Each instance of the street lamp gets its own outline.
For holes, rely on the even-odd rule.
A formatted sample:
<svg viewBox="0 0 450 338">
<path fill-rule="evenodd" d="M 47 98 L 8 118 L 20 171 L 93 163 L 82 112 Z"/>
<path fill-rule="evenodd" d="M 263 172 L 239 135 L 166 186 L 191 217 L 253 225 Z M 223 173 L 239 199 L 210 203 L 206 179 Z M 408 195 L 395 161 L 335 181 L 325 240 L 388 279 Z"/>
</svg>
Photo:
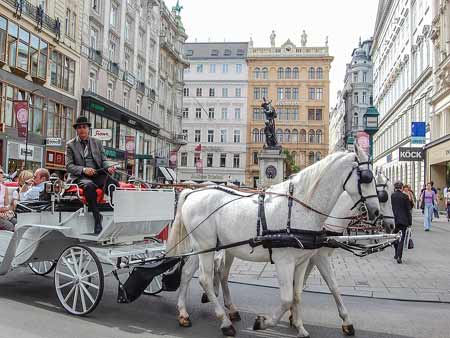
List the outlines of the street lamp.
<svg viewBox="0 0 450 338">
<path fill-rule="evenodd" d="M 368 135 L 369 133 L 369 140 L 370 158 L 373 159 L 373 135 L 378 131 L 379 127 L 379 113 L 376 107 L 375 106 L 371 106 L 369 107 L 368 107 L 366 112 L 363 118 L 364 124 L 364 130 Z"/>
<path fill-rule="evenodd" d="M 347 144 L 347 150 L 349 151 L 353 151 L 354 149 L 354 139 L 352 135 L 348 136 L 346 144 Z"/>
</svg>

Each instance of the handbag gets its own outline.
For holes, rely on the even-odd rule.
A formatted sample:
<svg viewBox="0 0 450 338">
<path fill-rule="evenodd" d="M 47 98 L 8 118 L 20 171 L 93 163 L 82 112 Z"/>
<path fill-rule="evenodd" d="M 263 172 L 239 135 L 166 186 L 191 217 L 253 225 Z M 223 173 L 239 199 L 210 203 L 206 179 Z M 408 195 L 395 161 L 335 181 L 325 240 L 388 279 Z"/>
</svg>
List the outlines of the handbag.
<svg viewBox="0 0 450 338">
<path fill-rule="evenodd" d="M 413 238 L 409 238 L 408 243 L 408 249 L 413 249 L 414 247 L 414 243 L 412 239 Z"/>
</svg>

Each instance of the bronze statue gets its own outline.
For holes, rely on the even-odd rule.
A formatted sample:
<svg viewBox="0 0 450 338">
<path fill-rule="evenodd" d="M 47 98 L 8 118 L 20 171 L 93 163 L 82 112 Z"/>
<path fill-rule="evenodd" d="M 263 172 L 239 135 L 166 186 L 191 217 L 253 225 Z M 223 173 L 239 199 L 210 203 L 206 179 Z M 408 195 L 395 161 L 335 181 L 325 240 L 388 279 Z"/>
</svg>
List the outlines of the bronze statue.
<svg viewBox="0 0 450 338">
<path fill-rule="evenodd" d="M 263 97 L 263 102 L 261 106 L 265 115 L 265 126 L 264 131 L 266 139 L 266 144 L 268 148 L 279 148 L 278 142 L 276 136 L 275 123 L 275 119 L 277 115 L 276 111 L 272 105 L 272 101 L 271 100 L 267 102 L 265 97 Z"/>
</svg>

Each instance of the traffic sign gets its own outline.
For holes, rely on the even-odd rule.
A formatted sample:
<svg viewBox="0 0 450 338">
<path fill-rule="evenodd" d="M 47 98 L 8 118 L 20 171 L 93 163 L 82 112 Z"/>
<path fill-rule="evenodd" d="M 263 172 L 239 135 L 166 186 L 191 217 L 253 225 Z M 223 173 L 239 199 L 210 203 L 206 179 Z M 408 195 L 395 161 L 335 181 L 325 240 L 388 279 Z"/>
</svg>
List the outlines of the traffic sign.
<svg viewBox="0 0 450 338">
<path fill-rule="evenodd" d="M 425 135 L 426 137 L 426 123 L 424 122 L 412 122 L 411 125 L 411 143 L 414 144 L 425 144 L 426 142 Z"/>
<path fill-rule="evenodd" d="M 61 146 L 62 144 L 62 140 L 61 138 L 51 137 L 50 138 L 46 138 L 46 140 L 45 144 L 48 146 Z"/>
</svg>

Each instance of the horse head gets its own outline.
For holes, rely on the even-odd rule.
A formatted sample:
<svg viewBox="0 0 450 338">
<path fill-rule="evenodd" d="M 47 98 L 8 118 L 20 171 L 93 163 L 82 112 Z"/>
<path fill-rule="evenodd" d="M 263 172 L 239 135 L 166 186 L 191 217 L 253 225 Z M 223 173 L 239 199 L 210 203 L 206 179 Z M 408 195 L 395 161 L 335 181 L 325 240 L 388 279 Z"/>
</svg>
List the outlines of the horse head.
<svg viewBox="0 0 450 338">
<path fill-rule="evenodd" d="M 386 233 L 392 233 L 395 227 L 395 222 L 392 207 L 391 200 L 391 196 L 394 191 L 393 185 L 387 177 L 379 170 L 376 177 L 376 183 L 377 193 L 380 204 L 380 209 L 383 223 L 382 223 Z"/>
</svg>

